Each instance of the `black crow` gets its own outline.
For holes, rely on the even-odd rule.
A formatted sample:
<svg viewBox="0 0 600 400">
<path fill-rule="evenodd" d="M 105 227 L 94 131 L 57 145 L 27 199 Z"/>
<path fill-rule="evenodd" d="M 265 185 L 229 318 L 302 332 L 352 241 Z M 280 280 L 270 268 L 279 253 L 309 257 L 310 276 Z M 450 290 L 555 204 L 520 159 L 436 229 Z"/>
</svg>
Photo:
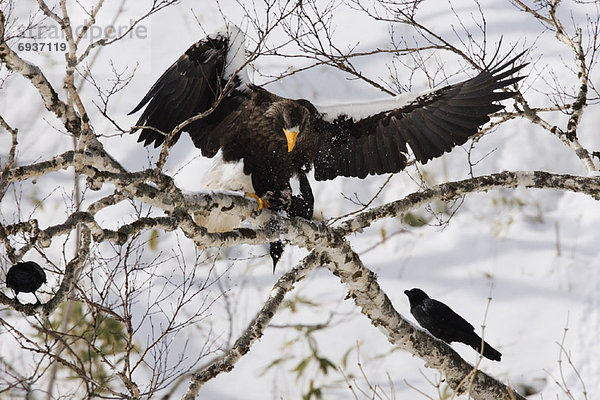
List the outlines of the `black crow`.
<svg viewBox="0 0 600 400">
<path fill-rule="evenodd" d="M 410 311 L 421 326 L 426 329 L 435 337 L 448 343 L 455 342 L 460 342 L 470 346 L 481 353 L 481 349 L 482 339 L 476 334 L 472 325 L 446 305 L 438 300 L 432 299 L 423 291 L 417 287 L 403 292 L 408 296 L 410 304 Z M 483 351 L 483 356 L 491 360 L 497 361 L 501 361 L 501 353 L 496 350 L 486 342 L 483 342 L 484 346 Z"/>
<path fill-rule="evenodd" d="M 6 275 L 6 285 L 15 292 L 15 299 L 19 292 L 33 293 L 38 303 L 40 303 L 40 301 L 35 293 L 46 280 L 46 276 L 44 270 L 36 263 L 32 261 L 18 262 L 10 268 Z"/>
</svg>

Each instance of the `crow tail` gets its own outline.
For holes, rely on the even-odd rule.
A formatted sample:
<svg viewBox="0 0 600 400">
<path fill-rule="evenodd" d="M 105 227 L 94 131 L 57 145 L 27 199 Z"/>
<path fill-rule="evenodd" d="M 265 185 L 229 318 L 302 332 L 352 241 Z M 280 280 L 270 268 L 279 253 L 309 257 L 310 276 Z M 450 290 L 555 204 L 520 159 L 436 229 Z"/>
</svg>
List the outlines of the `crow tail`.
<svg viewBox="0 0 600 400">
<path fill-rule="evenodd" d="M 490 345 L 487 342 L 483 341 L 483 354 L 481 350 L 482 340 L 474 331 L 465 343 L 467 344 L 477 351 L 485 357 L 491 360 L 497 361 L 501 361 L 501 353 L 499 352 Z"/>
</svg>

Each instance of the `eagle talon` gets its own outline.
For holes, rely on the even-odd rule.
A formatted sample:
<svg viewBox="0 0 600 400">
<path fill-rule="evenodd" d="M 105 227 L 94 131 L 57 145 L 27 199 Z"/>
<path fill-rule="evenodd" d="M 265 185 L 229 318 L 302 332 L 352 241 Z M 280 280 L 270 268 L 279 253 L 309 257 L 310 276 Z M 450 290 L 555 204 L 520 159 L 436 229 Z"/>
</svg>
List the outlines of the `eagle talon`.
<svg viewBox="0 0 600 400">
<path fill-rule="evenodd" d="M 267 199 L 263 199 L 256 194 L 254 193 L 246 192 L 245 195 L 254 199 L 258 202 L 258 207 L 257 211 L 261 211 L 263 207 L 264 208 L 270 208 L 270 205 Z"/>
</svg>

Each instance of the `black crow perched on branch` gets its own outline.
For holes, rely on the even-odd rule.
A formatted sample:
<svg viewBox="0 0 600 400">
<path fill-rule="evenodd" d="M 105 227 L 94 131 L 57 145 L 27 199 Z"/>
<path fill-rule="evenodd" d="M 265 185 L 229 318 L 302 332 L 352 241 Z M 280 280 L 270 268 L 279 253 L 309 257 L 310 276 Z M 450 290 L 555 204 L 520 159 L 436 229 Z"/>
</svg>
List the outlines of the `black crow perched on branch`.
<svg viewBox="0 0 600 400">
<path fill-rule="evenodd" d="M 501 353 L 496 350 L 476 334 L 472 325 L 446 305 L 438 300 L 432 299 L 423 291 L 417 287 L 403 292 L 408 296 L 410 304 L 410 311 L 421 326 L 426 329 L 435 337 L 448 343 L 455 342 L 460 342 L 469 345 L 480 353 L 483 342 L 483 356 L 491 360 L 497 361 L 501 361 Z"/>
<path fill-rule="evenodd" d="M 38 303 L 41 303 L 36 294 L 35 293 L 40 287 L 42 283 L 46 283 L 46 276 L 44 270 L 36 263 L 32 261 L 18 262 L 10 268 L 6 275 L 6 285 L 15 292 L 15 299 L 19 292 L 31 293 L 35 296 Z"/>
</svg>

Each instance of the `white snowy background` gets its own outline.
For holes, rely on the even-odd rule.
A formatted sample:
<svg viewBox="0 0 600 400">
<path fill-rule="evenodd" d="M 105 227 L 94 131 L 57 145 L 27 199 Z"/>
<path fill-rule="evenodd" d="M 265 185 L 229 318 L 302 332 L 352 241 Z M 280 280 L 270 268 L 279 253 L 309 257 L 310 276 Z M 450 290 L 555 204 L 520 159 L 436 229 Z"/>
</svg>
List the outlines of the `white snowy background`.
<svg viewBox="0 0 600 400">
<path fill-rule="evenodd" d="M 456 310 L 481 331 L 489 295 L 492 299 L 485 320 L 485 339 L 503 354 L 501 363 L 482 360 L 481 369 L 511 385 L 533 385 L 542 391 L 531 398 L 567 398 L 552 377 L 559 378 L 559 344 L 567 327 L 565 346 L 591 400 L 600 397 L 600 296 L 599 203 L 586 195 L 535 190 L 503 190 L 467 196 L 448 224 L 409 228 L 398 218 L 382 221 L 350 239 L 366 266 L 378 273 L 380 283 L 400 313 L 410 317 L 405 289 L 419 287 Z M 394 349 L 345 296 L 345 289 L 328 270 L 316 270 L 291 292 L 320 306 L 301 306 L 296 313 L 284 309 L 274 318 L 273 325 L 323 323 L 333 314 L 334 327 L 314 333 L 320 354 L 338 365 L 350 349 L 344 372 L 357 376 L 357 385 L 366 386 L 358 368 L 359 360 L 369 381 L 400 399 L 424 398 L 409 384 L 435 396 L 435 390 L 423 376 L 436 381 L 437 373 L 426 368 L 421 360 Z M 134 124 L 137 116 L 126 116 L 165 69 L 194 42 L 224 23 L 223 17 L 244 27 L 243 11 L 237 1 L 201 2 L 185 0 L 146 19 L 147 36 L 123 40 L 101 51 L 91 68 L 99 85 L 109 88 L 112 70 L 138 69 L 130 85 L 112 99 L 109 112 L 123 128 Z M 311 350 L 294 329 L 268 328 L 262 338 L 231 372 L 222 374 L 201 389 L 202 399 L 299 399 L 309 386 L 306 377 L 297 378 L 292 370 Z M 538 23 L 505 0 L 489 0 L 480 5 L 486 19 L 488 47 L 493 51 L 502 36 L 502 50 L 530 48 L 534 63 L 523 70 L 528 99 L 536 106 L 548 105 L 542 76 L 552 70 L 569 89 L 578 85 L 568 68 L 573 66 L 573 54 Z M 480 139 L 473 153 L 475 175 L 511 170 L 543 170 L 560 173 L 587 174 L 577 157 L 554 136 L 525 121 L 511 121 Z M 227 271 L 222 279 L 234 311 L 233 338 L 241 331 L 263 303 L 277 277 L 295 264 L 306 252 L 288 248 L 273 277 L 266 247 L 246 246 L 224 251 L 227 258 L 217 263 L 218 270 Z M 72 139 L 56 131 L 57 121 L 45 111 L 37 93 L 26 79 L 14 75 L 4 82 L 0 96 L 0 113 L 19 131 L 18 164 L 27 164 L 70 149 Z M 266 86 L 277 94 L 325 105 L 385 98 L 386 94 L 333 68 L 322 67 L 299 73 Z M 1 218 L 10 221 L 35 215 L 43 226 L 61 221 L 72 189 L 72 171 L 62 171 L 16 187 L 0 203 Z M 328 219 L 359 208 L 343 196 L 369 201 L 388 176 L 313 182 L 317 217 Z M 121 135 L 92 107 L 98 93 L 87 83 L 80 92 L 93 116 L 92 123 L 109 152 L 130 170 L 142 170 L 157 153 L 136 143 L 136 135 Z M 357 44 L 361 50 L 389 47 L 389 24 L 367 20 L 358 12 L 340 6 L 334 20 L 336 45 L 345 48 Z M 183 135 L 169 157 L 167 171 L 185 191 L 204 191 L 199 178 L 211 161 L 199 157 L 187 135 Z M 188 330 L 187 354 L 203 351 L 210 326 L 213 350 L 226 343 L 225 302 L 220 297 L 202 326 Z M 468 177 L 467 145 L 419 168 L 432 184 Z M 445 1 L 424 1 L 418 14 L 423 23 L 452 39 L 458 23 Z M 416 190 L 417 170 L 413 167 L 394 176 L 373 205 L 388 203 Z M 56 88 L 60 88 L 64 70 L 61 53 L 22 53 L 22 57 L 38 63 Z M 598 105 L 588 107 L 579 132 L 581 143 L 590 150 L 600 149 Z M 316 374 L 316 385 L 326 382 L 323 398 L 352 398 L 341 375 L 331 370 L 327 376 Z M 275 74 L 307 64 L 304 60 L 263 57 L 252 66 L 263 74 Z M 483 39 L 475 24 L 479 16 L 476 4 L 469 0 L 452 1 L 452 6 L 477 41 Z M 387 80 L 387 58 L 365 56 L 356 63 L 365 76 Z M 586 12 L 597 13 L 594 3 L 571 10 L 569 1 L 561 10 L 563 17 L 585 27 Z M 574 369 L 563 362 L 565 378 L 576 400 L 585 398 Z M 148 2 L 128 1 L 117 25 L 141 15 Z M 461 71 L 453 55 L 440 54 L 448 63 L 446 73 L 461 72 L 450 80 L 454 83 L 475 73 L 470 70 Z M 109 25 L 121 2 L 107 2 L 98 19 L 98 26 Z M 157 250 L 167 253 L 177 246 L 175 235 L 160 236 Z M 13 14 L 26 20 L 35 1 L 18 1 Z M 107 227 L 116 227 L 124 218 L 115 210 L 101 215 Z M 2 357 L 22 357 L 15 345 L 2 341 L 0 347 Z M 11 135 L 0 131 L 0 158 L 5 161 Z M 471 363 L 477 359 L 473 350 L 461 344 L 451 345 Z M 414 90 L 428 89 L 427 80 L 418 76 L 413 81 Z M 192 243 L 179 236 L 183 252 L 193 257 Z M 71 4 L 73 22 L 85 18 L 76 5 Z M 174 354 L 182 350 L 184 341 L 179 338 L 169 347 Z M 274 359 L 294 356 L 288 362 L 266 369 Z M 62 248 L 58 244 L 50 249 L 60 265 Z M 268 79 L 251 70 L 250 76 L 258 85 Z M 49 272 L 49 282 L 42 290 L 50 291 L 56 281 Z M 395 34 L 411 36 L 412 32 L 398 26 Z M 8 258 L 0 252 L 0 263 L 6 272 Z M 551 122 L 564 123 L 566 116 L 551 116 Z M 389 239 L 374 248 L 385 231 Z M 32 199 L 44 199 L 43 206 L 36 208 Z M 17 210 L 13 198 L 24 198 Z M 187 386 L 185 381 L 176 392 L 182 394 Z M 25 258 L 41 260 L 33 252 Z"/>
</svg>

